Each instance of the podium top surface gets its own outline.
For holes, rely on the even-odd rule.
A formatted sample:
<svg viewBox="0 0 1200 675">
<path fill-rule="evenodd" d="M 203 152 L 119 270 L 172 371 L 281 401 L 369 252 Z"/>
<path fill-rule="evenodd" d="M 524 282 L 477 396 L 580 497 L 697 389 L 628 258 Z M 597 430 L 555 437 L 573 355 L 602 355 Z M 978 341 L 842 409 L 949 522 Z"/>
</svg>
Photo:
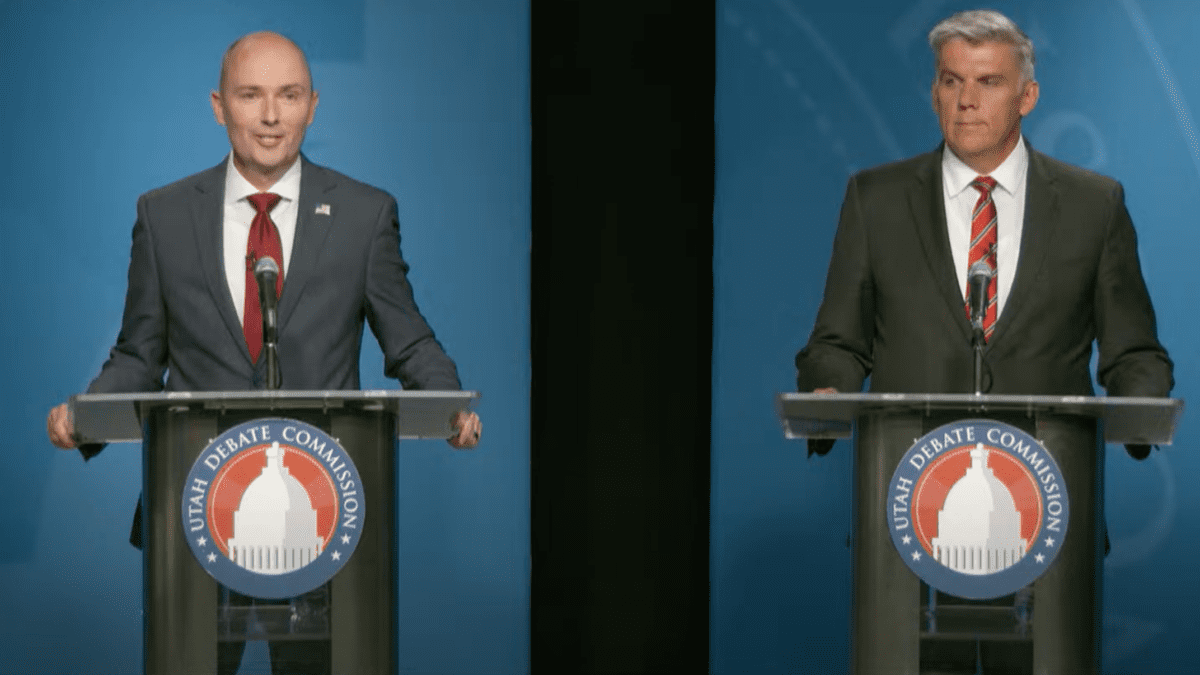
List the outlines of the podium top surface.
<svg viewBox="0 0 1200 675">
<path fill-rule="evenodd" d="M 398 439 L 446 438 L 452 435 L 450 420 L 455 412 L 469 409 L 481 394 L 473 391 L 339 390 L 290 391 L 286 390 L 252 390 L 225 392 L 178 392 L 99 394 L 83 394 L 72 396 L 68 402 L 76 433 L 82 443 L 141 441 L 143 433 L 142 420 L 145 413 L 158 408 L 218 410 L 261 410 L 264 416 L 291 410 L 311 410 L 352 409 L 390 412 L 396 415 Z"/>
<path fill-rule="evenodd" d="M 776 398 L 776 407 L 787 438 L 849 438 L 854 420 L 863 415 L 886 413 L 907 414 L 929 414 L 935 412 L 961 411 L 964 416 L 986 416 L 990 413 L 1009 413 L 1069 415 L 1089 417 L 1103 423 L 1105 442 L 1170 445 L 1184 406 L 1183 400 L 1171 398 L 966 394 L 841 393 L 837 394 L 781 393 Z"/>
</svg>

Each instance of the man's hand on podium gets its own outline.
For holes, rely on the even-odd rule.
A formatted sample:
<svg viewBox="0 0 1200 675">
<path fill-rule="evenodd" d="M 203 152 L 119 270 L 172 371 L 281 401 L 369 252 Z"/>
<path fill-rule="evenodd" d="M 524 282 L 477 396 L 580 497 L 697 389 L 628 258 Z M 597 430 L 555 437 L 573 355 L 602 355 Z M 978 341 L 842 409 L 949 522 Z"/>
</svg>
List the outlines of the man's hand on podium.
<svg viewBox="0 0 1200 675">
<path fill-rule="evenodd" d="M 831 451 L 836 439 L 808 439 L 807 444 L 809 457 L 815 454 L 819 456 L 823 456 Z M 832 387 L 815 388 L 812 393 L 823 394 L 834 394 L 838 393 L 837 389 Z"/>
<path fill-rule="evenodd" d="M 459 411 L 453 416 L 451 424 L 456 434 L 446 440 L 455 449 L 473 449 L 479 442 L 482 428 L 480 420 L 476 413 L 463 411 Z"/>
<path fill-rule="evenodd" d="M 77 448 L 77 442 L 74 437 L 74 430 L 67 404 L 63 403 L 53 408 L 49 413 L 47 419 L 47 430 L 50 441 L 59 448 L 67 450 Z"/>
</svg>

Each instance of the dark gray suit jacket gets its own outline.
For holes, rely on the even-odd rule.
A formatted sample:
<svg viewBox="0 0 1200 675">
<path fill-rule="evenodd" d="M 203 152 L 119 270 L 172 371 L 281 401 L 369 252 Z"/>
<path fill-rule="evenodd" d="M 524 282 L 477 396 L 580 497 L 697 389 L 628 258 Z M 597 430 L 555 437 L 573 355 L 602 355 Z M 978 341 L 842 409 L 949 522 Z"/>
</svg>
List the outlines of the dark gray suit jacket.
<svg viewBox="0 0 1200 675">
<path fill-rule="evenodd" d="M 459 389 L 458 373 L 416 307 L 399 249 L 397 206 L 391 195 L 303 159 L 295 239 L 278 309 L 278 341 L 283 389 L 358 389 L 358 363 L 365 318 L 383 349 L 386 376 L 398 378 L 406 388 Z M 218 166 L 143 195 L 138 201 L 123 322 L 117 342 L 88 392 L 195 391 L 243 390 L 257 388 L 263 377 L 263 364 L 252 364 L 225 275 L 222 244 L 225 161 Z"/>
<path fill-rule="evenodd" d="M 1098 379 L 1109 395 L 1166 396 L 1173 386 L 1172 364 L 1156 336 L 1155 317 L 1139 265 L 1135 233 L 1117 181 L 1052 159 L 1030 149 L 1025 216 L 1017 273 L 1010 294 L 983 355 L 991 370 L 990 394 L 1090 395 L 1094 392 L 1089 368 L 1093 341 L 1099 344 Z M 828 386 L 847 392 L 859 391 L 868 375 L 873 392 L 964 393 L 972 390 L 973 357 L 970 326 L 964 308 L 964 280 L 957 279 L 946 227 L 940 150 L 863 172 L 850 179 L 841 213 L 823 300 L 810 341 L 795 357 L 800 392 Z"/>
<path fill-rule="evenodd" d="M 383 350 L 385 374 L 412 389 L 458 390 L 460 386 L 455 365 L 446 355 L 415 304 L 399 248 L 397 204 L 389 194 L 303 159 L 295 239 L 278 307 L 278 348 L 283 390 L 359 389 L 359 357 L 365 318 Z M 167 391 L 230 391 L 260 388 L 265 379 L 265 359 L 252 363 L 226 277 L 223 256 L 223 208 L 226 161 L 216 167 L 140 196 L 133 230 L 127 294 L 121 330 L 109 357 L 87 392 L 112 393 Z M 104 446 L 84 446 L 79 449 L 89 459 Z M 141 533 L 136 518 L 131 540 L 138 545 Z"/>
</svg>

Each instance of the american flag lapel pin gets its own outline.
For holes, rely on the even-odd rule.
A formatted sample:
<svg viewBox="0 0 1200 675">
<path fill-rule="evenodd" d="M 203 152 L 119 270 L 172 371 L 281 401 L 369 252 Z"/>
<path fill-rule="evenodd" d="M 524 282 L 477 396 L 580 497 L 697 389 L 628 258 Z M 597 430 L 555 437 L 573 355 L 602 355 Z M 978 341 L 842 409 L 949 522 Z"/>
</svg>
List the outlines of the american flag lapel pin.
<svg viewBox="0 0 1200 675">
<path fill-rule="evenodd" d="M 315 212 L 316 215 L 320 215 L 331 216 L 331 209 L 330 205 L 325 203 L 320 204 L 316 205 Z"/>
</svg>

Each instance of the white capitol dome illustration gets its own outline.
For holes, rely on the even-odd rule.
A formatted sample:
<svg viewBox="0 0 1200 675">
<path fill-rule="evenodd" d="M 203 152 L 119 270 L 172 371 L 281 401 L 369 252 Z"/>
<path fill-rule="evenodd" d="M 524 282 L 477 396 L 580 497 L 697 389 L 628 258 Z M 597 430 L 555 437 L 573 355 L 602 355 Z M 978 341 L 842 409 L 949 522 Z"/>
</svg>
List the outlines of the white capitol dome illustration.
<svg viewBox="0 0 1200 675">
<path fill-rule="evenodd" d="M 952 486 L 938 515 L 938 536 L 932 539 L 933 556 L 943 565 L 961 573 L 979 575 L 995 573 L 1013 565 L 1021 559 L 1027 549 L 1027 541 L 1021 537 L 1021 515 L 1007 486 L 998 479 L 986 462 L 989 452 L 980 444 L 970 451 L 971 465 L 963 476 Z"/>
<path fill-rule="evenodd" d="M 246 489 L 234 514 L 233 535 L 228 541 L 230 558 L 241 567 L 262 574 L 283 574 L 303 567 L 313 561 L 323 551 L 323 540 L 317 534 L 317 515 L 307 491 L 282 463 L 283 451 L 277 442 L 266 450 L 266 465 L 259 476 L 252 481 Z"/>
</svg>

